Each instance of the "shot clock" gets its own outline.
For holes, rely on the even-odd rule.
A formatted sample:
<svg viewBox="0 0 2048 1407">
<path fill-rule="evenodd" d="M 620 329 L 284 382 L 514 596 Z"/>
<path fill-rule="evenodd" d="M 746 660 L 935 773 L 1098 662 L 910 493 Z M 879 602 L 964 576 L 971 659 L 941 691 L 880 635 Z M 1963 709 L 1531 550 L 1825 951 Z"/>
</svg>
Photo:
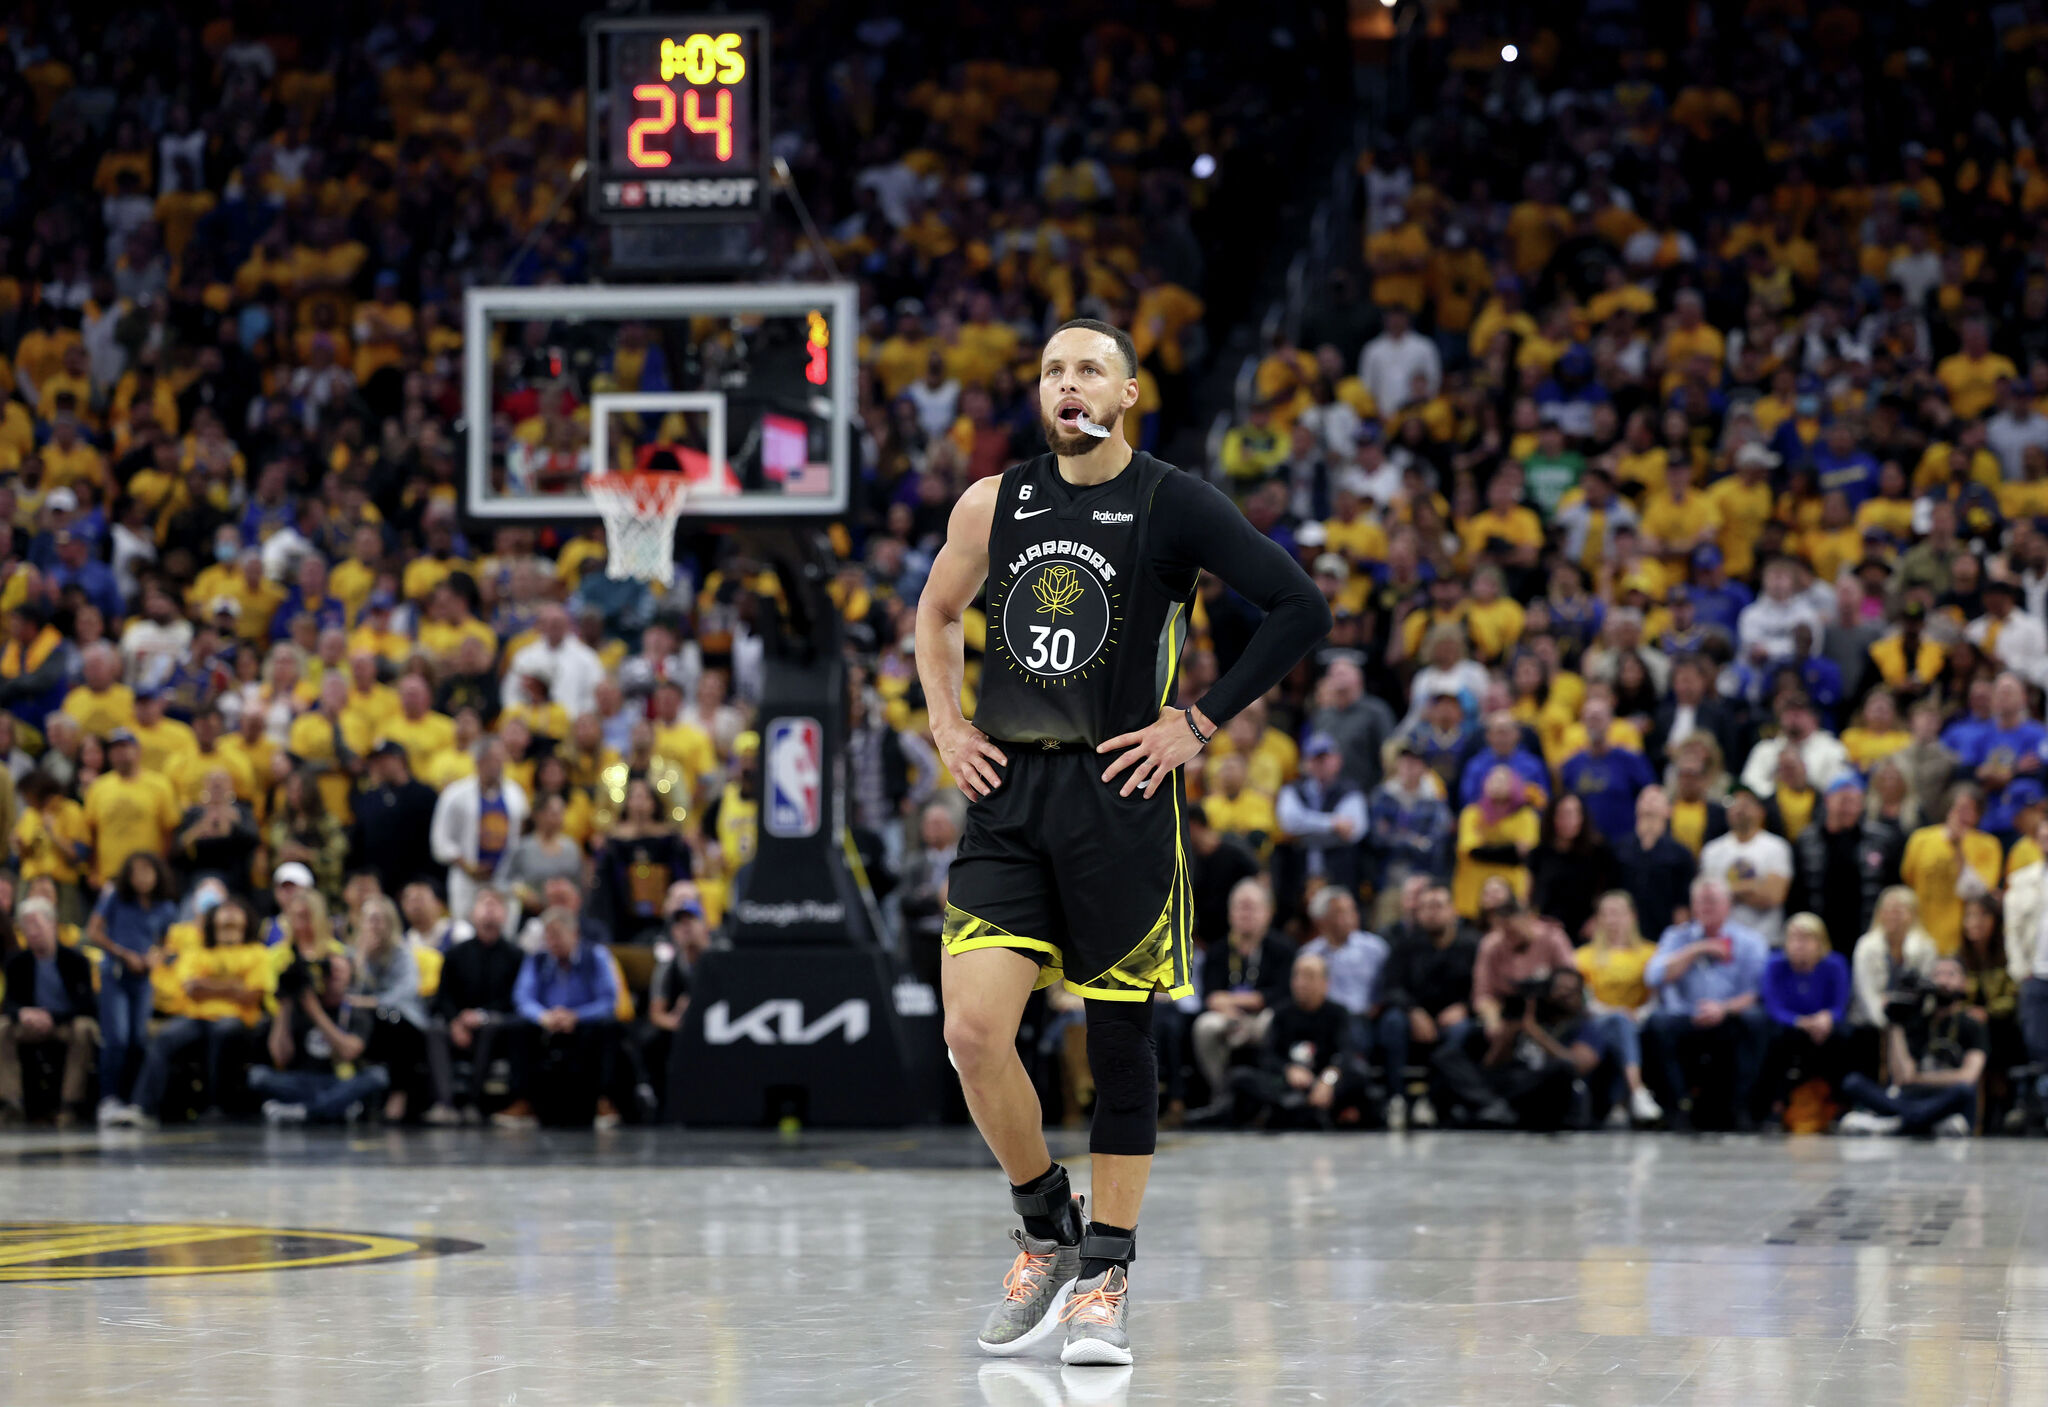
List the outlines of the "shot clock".
<svg viewBox="0 0 2048 1407">
<path fill-rule="evenodd" d="M 743 15 L 681 15 L 653 18 L 601 19 L 590 22 L 588 131 L 590 215 L 599 220 L 664 222 L 682 219 L 757 219 L 767 206 L 769 26 L 764 17 Z"/>
</svg>

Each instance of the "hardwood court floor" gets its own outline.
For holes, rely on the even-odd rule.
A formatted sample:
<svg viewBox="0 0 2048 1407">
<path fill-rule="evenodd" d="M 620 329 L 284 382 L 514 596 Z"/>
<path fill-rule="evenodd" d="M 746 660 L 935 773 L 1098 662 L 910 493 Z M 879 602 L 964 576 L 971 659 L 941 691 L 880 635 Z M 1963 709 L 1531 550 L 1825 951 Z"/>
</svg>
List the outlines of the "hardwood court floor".
<svg viewBox="0 0 2048 1407">
<path fill-rule="evenodd" d="M 1154 1176 L 1134 1276 L 1135 1369 L 1060 1369 L 1054 1353 L 1003 1363 L 979 1357 L 971 1339 L 1010 1259 L 1003 1182 L 970 1132 L 764 1135 L 630 1129 L 613 1135 L 225 1130 L 0 1136 L 0 1403 L 329 1404 L 994 1404 L 1715 1404 L 2048 1403 L 2048 1149 L 2041 1144 L 1645 1137 L 1171 1135 Z M 1085 1187 L 1085 1151 L 1059 1148 Z"/>
</svg>

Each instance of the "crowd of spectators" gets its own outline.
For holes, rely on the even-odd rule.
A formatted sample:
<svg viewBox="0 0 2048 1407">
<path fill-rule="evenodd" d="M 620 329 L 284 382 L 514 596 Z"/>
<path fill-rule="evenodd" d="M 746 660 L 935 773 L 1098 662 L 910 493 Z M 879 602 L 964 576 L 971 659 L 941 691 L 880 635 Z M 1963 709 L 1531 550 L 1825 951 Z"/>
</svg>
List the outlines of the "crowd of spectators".
<svg viewBox="0 0 2048 1407">
<path fill-rule="evenodd" d="M 0 1113 L 132 1123 L 262 1107 L 273 1119 L 641 1119 L 657 1108 L 694 958 L 716 934 L 754 845 L 761 651 L 772 577 L 717 538 L 689 540 L 675 590 L 609 581 L 596 527 L 506 528 L 467 518 L 457 485 L 464 287 L 583 282 L 605 274 L 610 241 L 568 185 L 585 137 L 575 15 L 512 3 L 486 19 L 401 6 L 356 29 L 319 14 L 168 3 L 127 8 L 103 26 L 63 7 L 9 22 L 0 47 L 0 819 L 9 861 L 0 885 Z M 928 30 L 879 13 L 777 14 L 772 142 L 824 232 L 813 245 L 777 207 L 762 277 L 854 276 L 861 284 L 859 487 L 834 594 L 854 646 L 852 816 L 891 929 L 917 942 L 942 893 L 948 818 L 919 812 L 940 784 L 899 640 L 949 498 L 1030 449 L 1037 340 L 1076 312 L 1116 317 L 1142 348 L 1144 400 L 1127 433 L 1154 446 L 1192 419 L 1218 257 L 1263 233 L 1256 210 L 1218 198 L 1296 160 L 1301 113 L 1272 99 L 1312 46 L 1291 4 L 1253 18 L 1170 4 L 1163 30 L 1053 4 Z M 609 362 L 618 389 L 668 374 L 629 328 Z M 521 425 L 532 379 L 506 385 L 493 422 Z M 1218 306 L 1242 308 L 1249 289 L 1226 281 Z"/>
<path fill-rule="evenodd" d="M 1950 1133 L 2018 1128 L 2039 1111 L 2039 1089 L 2012 1072 L 2048 1063 L 2048 946 L 2041 943 L 2048 584 L 2047 205 L 2048 26 L 2038 3 L 1954 10 L 1823 5 L 1596 6 L 1558 28 L 1504 34 L 1491 23 L 1516 7 L 1463 6 L 1408 54 L 1413 120 L 1359 162 L 1359 245 L 1264 352 L 1249 417 L 1224 440 L 1220 468 L 1259 527 L 1299 556 L 1334 608 L 1334 634 L 1287 688 L 1234 722 L 1197 769 L 1196 886 L 1261 888 L 1267 908 L 1210 903 L 1208 985 L 1186 1022 L 1217 1121 L 1696 1124 Z M 1225 665 L 1245 627 L 1241 602 L 1205 586 L 1206 646 Z M 1302 1039 L 1302 1014 L 1332 1002 L 1349 1012 L 1343 1046 Z M 1288 940 L 1339 944 L 1293 985 L 1271 914 Z M 1196 655 L 1191 698 L 1212 669 Z"/>
</svg>

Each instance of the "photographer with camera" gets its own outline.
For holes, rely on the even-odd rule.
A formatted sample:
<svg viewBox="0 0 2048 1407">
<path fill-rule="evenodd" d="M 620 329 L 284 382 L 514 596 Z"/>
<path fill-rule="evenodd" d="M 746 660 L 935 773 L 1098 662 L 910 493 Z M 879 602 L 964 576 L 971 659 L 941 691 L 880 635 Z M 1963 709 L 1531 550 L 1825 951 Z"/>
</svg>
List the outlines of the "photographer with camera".
<svg viewBox="0 0 2048 1407">
<path fill-rule="evenodd" d="M 1984 1026 L 1967 1009 L 1967 978 L 1962 964 L 1954 958 L 1941 958 L 1927 982 L 1907 973 L 1886 999 L 1888 1088 L 1858 1072 L 1847 1076 L 1843 1090 L 1858 1107 L 1841 1119 L 1839 1131 L 1852 1134 L 1971 1136 L 1981 1082 L 1987 1064 L 1989 1040 Z"/>
<path fill-rule="evenodd" d="M 1604 1060 L 1593 1025 L 1586 1016 L 1583 981 L 1575 967 L 1564 965 L 1544 974 L 1521 979 L 1499 1004 L 1497 1020 L 1483 1027 L 1467 1026 L 1463 1040 L 1447 1042 L 1432 1062 L 1439 1098 L 1453 1125 L 1549 1132 L 1563 1128 L 1572 1118 L 1576 1081 L 1591 1075 Z"/>
</svg>

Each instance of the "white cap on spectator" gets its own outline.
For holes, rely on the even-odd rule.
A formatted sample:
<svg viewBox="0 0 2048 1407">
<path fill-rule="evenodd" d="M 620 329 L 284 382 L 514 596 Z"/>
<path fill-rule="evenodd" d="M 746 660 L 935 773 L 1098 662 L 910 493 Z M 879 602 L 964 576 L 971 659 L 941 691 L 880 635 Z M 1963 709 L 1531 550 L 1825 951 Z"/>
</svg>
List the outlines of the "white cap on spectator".
<svg viewBox="0 0 2048 1407">
<path fill-rule="evenodd" d="M 315 879 L 309 868 L 301 862 L 289 861 L 278 866 L 273 873 L 273 888 L 290 883 L 309 889 L 315 887 Z"/>
<path fill-rule="evenodd" d="M 70 512 L 78 510 L 78 501 L 76 495 L 69 487 L 61 485 L 50 490 L 44 500 L 45 507 L 55 511 Z"/>
</svg>

